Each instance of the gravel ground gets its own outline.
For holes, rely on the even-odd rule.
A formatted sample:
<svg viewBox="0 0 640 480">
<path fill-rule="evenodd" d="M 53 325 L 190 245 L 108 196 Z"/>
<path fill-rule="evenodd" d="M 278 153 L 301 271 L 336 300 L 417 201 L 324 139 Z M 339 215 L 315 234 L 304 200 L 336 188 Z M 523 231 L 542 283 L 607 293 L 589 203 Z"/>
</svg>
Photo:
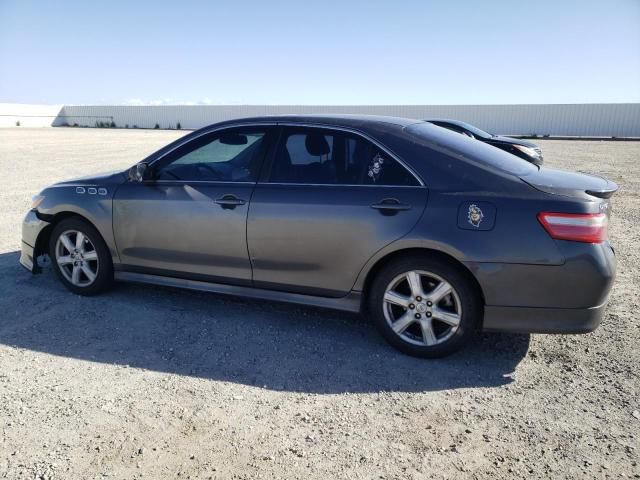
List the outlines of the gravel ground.
<svg viewBox="0 0 640 480">
<path fill-rule="evenodd" d="M 486 334 L 464 352 L 436 362 L 405 357 L 392 349 L 358 316 L 331 311 L 145 286 L 123 285 L 95 299 L 76 296 L 65 290 L 49 270 L 34 277 L 17 265 L 21 221 L 33 194 L 56 180 L 128 166 L 185 132 L 169 131 L 66 129 L 0 129 L 0 170 L 4 177 L 0 201 L 0 478 L 22 479 L 247 478 L 601 478 L 640 477 L 640 386 L 638 370 L 640 330 L 636 315 L 640 305 L 640 142 L 539 140 L 550 166 L 604 174 L 622 186 L 615 198 L 611 234 L 619 258 L 619 274 L 603 325 L 593 334 L 578 336 L 512 335 Z"/>
</svg>

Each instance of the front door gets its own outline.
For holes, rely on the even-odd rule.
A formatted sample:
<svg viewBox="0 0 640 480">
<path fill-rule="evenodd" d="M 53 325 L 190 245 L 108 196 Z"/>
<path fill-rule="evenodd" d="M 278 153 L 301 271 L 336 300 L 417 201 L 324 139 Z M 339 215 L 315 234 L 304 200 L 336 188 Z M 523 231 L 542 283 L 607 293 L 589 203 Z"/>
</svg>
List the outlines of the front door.
<svg viewBox="0 0 640 480">
<path fill-rule="evenodd" d="M 247 251 L 246 224 L 250 198 L 258 176 L 270 136 L 269 129 L 261 128 L 237 128 L 214 132 L 194 139 L 151 164 L 154 179 L 140 183 L 128 182 L 119 187 L 114 196 L 114 232 L 119 255 L 124 270 L 209 281 L 250 285 L 252 273 Z"/>
<path fill-rule="evenodd" d="M 327 296 L 343 296 L 351 290 L 362 267 L 378 250 L 407 234 L 418 221 L 426 205 L 427 190 L 413 173 L 375 144 L 356 134 L 312 127 L 292 128 L 283 129 L 270 167 L 254 190 L 247 225 L 248 246 L 252 260 L 255 286 Z"/>
</svg>

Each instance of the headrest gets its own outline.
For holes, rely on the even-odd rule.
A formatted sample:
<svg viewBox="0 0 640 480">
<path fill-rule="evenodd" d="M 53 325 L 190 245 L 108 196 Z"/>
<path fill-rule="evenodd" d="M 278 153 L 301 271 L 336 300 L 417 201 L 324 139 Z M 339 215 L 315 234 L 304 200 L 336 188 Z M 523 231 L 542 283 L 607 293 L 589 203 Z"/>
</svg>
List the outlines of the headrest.
<svg viewBox="0 0 640 480">
<path fill-rule="evenodd" d="M 315 156 L 328 155 L 330 152 L 330 147 L 326 139 L 323 135 L 317 134 L 309 134 L 306 136 L 305 145 L 307 151 L 310 155 Z"/>
</svg>

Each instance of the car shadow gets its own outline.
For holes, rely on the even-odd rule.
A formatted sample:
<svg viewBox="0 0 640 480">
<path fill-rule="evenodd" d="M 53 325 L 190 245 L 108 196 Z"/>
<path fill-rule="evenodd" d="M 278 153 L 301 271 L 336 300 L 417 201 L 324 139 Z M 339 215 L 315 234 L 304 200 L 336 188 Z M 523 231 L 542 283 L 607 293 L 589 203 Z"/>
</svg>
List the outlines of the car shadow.
<svg viewBox="0 0 640 480">
<path fill-rule="evenodd" d="M 41 275 L 31 275 L 18 264 L 19 252 L 0 253 L 0 344 L 72 358 L 256 386 L 270 389 L 311 393 L 378 392 L 383 391 L 416 392 L 478 387 L 494 387 L 512 382 L 514 369 L 526 355 L 529 345 L 529 335 L 484 334 L 464 350 L 445 359 L 425 360 L 405 356 L 387 345 L 370 324 L 359 315 L 308 307 L 151 286 L 120 284 L 107 293 L 94 297 L 81 297 L 68 292 L 58 281 L 49 266 Z"/>
</svg>

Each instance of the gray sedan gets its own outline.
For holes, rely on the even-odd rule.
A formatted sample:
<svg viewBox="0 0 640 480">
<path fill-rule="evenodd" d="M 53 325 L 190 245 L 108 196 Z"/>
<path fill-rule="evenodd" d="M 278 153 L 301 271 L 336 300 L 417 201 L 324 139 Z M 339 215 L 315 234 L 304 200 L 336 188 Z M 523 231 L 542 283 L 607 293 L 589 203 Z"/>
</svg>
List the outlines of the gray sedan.
<svg viewBox="0 0 640 480">
<path fill-rule="evenodd" d="M 518 332 L 575 333 L 593 331 L 600 322 L 615 274 L 615 256 L 606 236 L 615 184 L 599 177 L 538 167 L 503 151 L 422 121 L 399 118 L 356 116 L 285 116 L 242 119 L 209 126 L 179 139 L 125 171 L 62 182 L 48 187 L 38 195 L 24 221 L 21 262 L 30 272 L 39 272 L 38 256 L 48 255 L 61 282 L 75 294 L 92 295 L 104 291 L 116 280 L 179 287 L 347 310 L 366 314 L 392 345 L 411 355 L 436 358 L 460 348 L 479 329 Z"/>
</svg>

